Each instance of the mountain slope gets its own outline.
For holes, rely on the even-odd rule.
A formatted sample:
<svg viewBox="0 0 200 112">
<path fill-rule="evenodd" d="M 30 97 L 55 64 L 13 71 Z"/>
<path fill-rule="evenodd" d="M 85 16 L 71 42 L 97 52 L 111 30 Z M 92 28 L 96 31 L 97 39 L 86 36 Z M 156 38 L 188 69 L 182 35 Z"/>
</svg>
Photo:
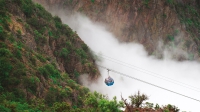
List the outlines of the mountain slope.
<svg viewBox="0 0 200 112">
<path fill-rule="evenodd" d="M 94 60 L 88 47 L 68 25 L 62 23 L 61 19 L 57 16 L 53 16 L 44 9 L 41 5 L 32 3 L 32 0 L 0 0 L 0 78 L 0 112 L 19 112 L 23 111 L 38 112 L 59 112 L 63 111 L 70 112 L 103 112 L 107 111 L 112 112 L 121 112 L 120 107 L 123 107 L 123 103 L 117 101 L 115 97 L 111 100 L 110 100 L 104 95 L 97 93 L 98 92 L 91 93 L 88 88 L 81 86 L 78 81 L 78 77 L 82 74 L 88 74 L 92 82 L 101 75 L 100 74 L 93 60 Z M 170 110 L 170 107 L 164 107 L 160 110 Z M 147 108 L 152 108 L 151 110 L 156 110 L 152 107 L 144 107 Z M 130 107 L 134 109 L 136 107 Z"/>
<path fill-rule="evenodd" d="M 89 49 L 72 29 L 61 22 L 60 18 L 56 16 L 54 17 L 44 9 L 41 5 L 32 3 L 32 0 L 14 0 L 10 1 L 6 0 L 0 0 L 1 9 L 0 10 L 0 111 L 5 112 L 32 111 L 30 112 L 55 111 L 59 112 L 62 111 L 66 111 L 79 112 L 80 110 L 85 111 L 89 110 L 92 111 L 99 108 L 90 104 L 92 100 L 106 101 L 108 106 L 112 103 L 114 111 L 119 111 L 118 107 L 120 106 L 115 99 L 109 101 L 106 97 L 98 93 L 90 93 L 88 88 L 86 88 L 78 84 L 78 77 L 82 74 L 89 74 L 90 79 L 94 80 L 99 76 L 99 72 L 93 61 L 92 55 L 90 53 Z M 99 101 L 95 103 L 98 105 Z"/>
<path fill-rule="evenodd" d="M 175 49 L 187 51 L 189 55 L 185 56 L 183 53 L 177 54 L 177 52 L 173 54 L 175 58 L 180 60 L 184 59 L 188 59 L 192 60 L 194 59 L 199 60 L 199 35 L 199 24 L 200 19 L 199 12 L 199 1 L 197 0 L 189 1 L 191 0 L 127 0 L 123 1 L 113 0 L 60 0 L 46 0 L 42 1 L 38 0 L 33 0 L 45 5 L 48 10 L 61 9 L 68 11 L 72 14 L 78 12 L 85 14 L 89 17 L 94 21 L 103 23 L 107 25 L 112 33 L 116 35 L 117 38 L 123 42 L 138 42 L 144 45 L 149 53 L 155 55 L 160 58 L 164 57 L 161 52 L 163 48 L 170 49 L 172 52 Z M 163 45 L 159 46 L 159 42 L 163 42 Z"/>
</svg>

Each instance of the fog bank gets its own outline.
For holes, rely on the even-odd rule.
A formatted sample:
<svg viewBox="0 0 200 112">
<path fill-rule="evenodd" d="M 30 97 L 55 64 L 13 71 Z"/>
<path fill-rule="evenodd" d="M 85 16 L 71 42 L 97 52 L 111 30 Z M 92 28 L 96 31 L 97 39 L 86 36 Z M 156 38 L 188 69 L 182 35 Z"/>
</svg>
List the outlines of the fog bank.
<svg viewBox="0 0 200 112">
<path fill-rule="evenodd" d="M 148 82 L 162 87 L 200 100 L 200 64 L 199 62 L 191 61 L 184 61 L 180 62 L 170 58 L 170 49 L 164 50 L 166 49 L 160 50 L 165 54 L 163 59 L 158 59 L 153 56 L 148 56 L 147 52 L 141 44 L 130 42 L 132 43 L 120 43 L 111 33 L 107 31 L 105 27 L 97 23 L 91 22 L 88 18 L 83 16 L 79 14 L 72 16 L 65 16 L 64 13 L 55 13 L 61 18 L 64 23 L 69 25 L 80 37 L 90 48 L 93 51 L 98 55 L 101 61 L 96 61 L 98 64 L 117 71 L 134 77 Z M 92 84 L 88 82 L 86 76 L 82 77 L 84 85 L 89 88 L 93 91 L 97 91 L 101 93 L 106 94 L 111 98 L 114 96 L 116 96 L 120 99 L 121 92 L 124 98 L 128 98 L 128 96 L 135 93 L 139 90 L 143 93 L 148 94 L 149 98 L 148 102 L 157 103 L 161 105 L 171 104 L 176 106 L 183 111 L 189 111 L 196 112 L 200 111 L 199 104 L 200 106 L 200 102 L 195 101 L 173 93 L 163 90 L 141 82 L 128 78 L 122 76 L 116 73 L 110 72 L 110 76 L 114 78 L 115 82 L 113 86 L 109 87 L 104 84 L 104 80 L 107 76 L 107 70 L 103 69 L 99 67 L 102 76 L 97 82 Z"/>
</svg>

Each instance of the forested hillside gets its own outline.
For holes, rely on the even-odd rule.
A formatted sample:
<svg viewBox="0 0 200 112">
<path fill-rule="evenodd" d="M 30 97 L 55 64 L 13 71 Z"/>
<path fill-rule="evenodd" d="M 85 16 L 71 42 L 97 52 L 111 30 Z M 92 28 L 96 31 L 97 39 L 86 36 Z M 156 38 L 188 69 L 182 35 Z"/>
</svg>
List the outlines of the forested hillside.
<svg viewBox="0 0 200 112">
<path fill-rule="evenodd" d="M 84 44 L 77 34 L 66 25 L 61 22 L 60 18 L 56 16 L 54 17 L 49 13 L 39 4 L 35 4 L 30 0 L 0 0 L 0 51 L 0 111 L 2 112 L 35 111 L 56 111 L 61 112 L 62 110 L 69 111 L 80 111 L 80 109 L 85 110 L 96 110 L 97 107 L 92 105 L 96 102 L 91 102 L 90 99 L 93 98 L 94 100 L 98 98 L 104 101 L 112 103 L 117 107 L 118 105 L 115 100 L 109 101 L 101 95 L 97 93 L 94 94 L 89 92 L 89 89 L 77 84 L 79 75 L 85 73 L 89 74 L 90 78 L 94 80 L 98 77 L 99 73 L 93 62 L 92 57 L 86 44 Z M 95 104 L 98 106 L 98 102 Z"/>
<path fill-rule="evenodd" d="M 95 81 L 100 75 L 99 71 L 95 65 L 94 60 L 87 45 L 80 39 L 76 32 L 71 29 L 68 25 L 62 23 L 61 19 L 57 16 L 53 16 L 48 12 L 39 4 L 35 4 L 30 0 L 0 0 L 0 75 L 0 112 L 45 112 L 43 111 L 51 112 L 55 111 L 56 112 L 117 112 L 121 111 L 119 107 L 124 107 L 125 100 L 118 102 L 115 97 L 109 101 L 107 97 L 96 92 L 92 93 L 89 89 L 84 87 L 79 84 L 78 77 L 82 74 L 88 74 L 91 81 Z M 151 102 L 144 107 L 134 105 L 139 101 L 137 99 L 140 94 L 129 98 L 133 100 L 130 105 L 126 103 L 126 107 L 138 109 L 148 109 L 154 112 L 157 108 L 160 111 L 164 110 L 169 111 L 177 111 L 176 107 L 169 105 L 162 107 L 156 105 L 155 109 Z M 142 99 L 143 103 L 146 99 Z"/>
</svg>

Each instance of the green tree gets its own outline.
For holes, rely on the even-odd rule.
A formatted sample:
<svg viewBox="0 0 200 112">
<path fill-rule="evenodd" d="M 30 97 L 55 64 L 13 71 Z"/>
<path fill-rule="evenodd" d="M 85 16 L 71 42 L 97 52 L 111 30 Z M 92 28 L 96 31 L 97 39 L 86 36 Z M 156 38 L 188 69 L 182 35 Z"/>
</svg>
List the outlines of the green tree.
<svg viewBox="0 0 200 112">
<path fill-rule="evenodd" d="M 141 107 L 141 105 L 145 100 L 149 100 L 148 99 L 147 95 L 139 93 L 141 92 L 139 91 L 138 90 L 137 94 L 129 96 L 129 98 L 131 101 L 131 105 L 134 107 L 139 107 L 137 108 Z"/>
</svg>

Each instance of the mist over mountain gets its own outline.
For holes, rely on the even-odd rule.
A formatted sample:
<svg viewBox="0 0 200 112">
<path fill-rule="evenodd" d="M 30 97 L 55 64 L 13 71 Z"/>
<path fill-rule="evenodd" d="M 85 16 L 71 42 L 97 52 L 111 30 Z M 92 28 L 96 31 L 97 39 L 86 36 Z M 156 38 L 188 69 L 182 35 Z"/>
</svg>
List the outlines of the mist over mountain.
<svg viewBox="0 0 200 112">
<path fill-rule="evenodd" d="M 199 51 L 199 8 L 200 2 L 196 0 L 191 1 L 187 0 L 125 0 L 123 1 L 111 0 L 29 0 L 0 0 L 0 100 L 0 112 L 20 112 L 22 111 L 39 112 L 122 112 L 148 111 L 149 112 L 172 112 L 187 111 L 198 112 L 199 110 L 200 74 Z M 114 85 L 108 87 L 104 81 L 110 75 L 114 80 Z"/>
</svg>

